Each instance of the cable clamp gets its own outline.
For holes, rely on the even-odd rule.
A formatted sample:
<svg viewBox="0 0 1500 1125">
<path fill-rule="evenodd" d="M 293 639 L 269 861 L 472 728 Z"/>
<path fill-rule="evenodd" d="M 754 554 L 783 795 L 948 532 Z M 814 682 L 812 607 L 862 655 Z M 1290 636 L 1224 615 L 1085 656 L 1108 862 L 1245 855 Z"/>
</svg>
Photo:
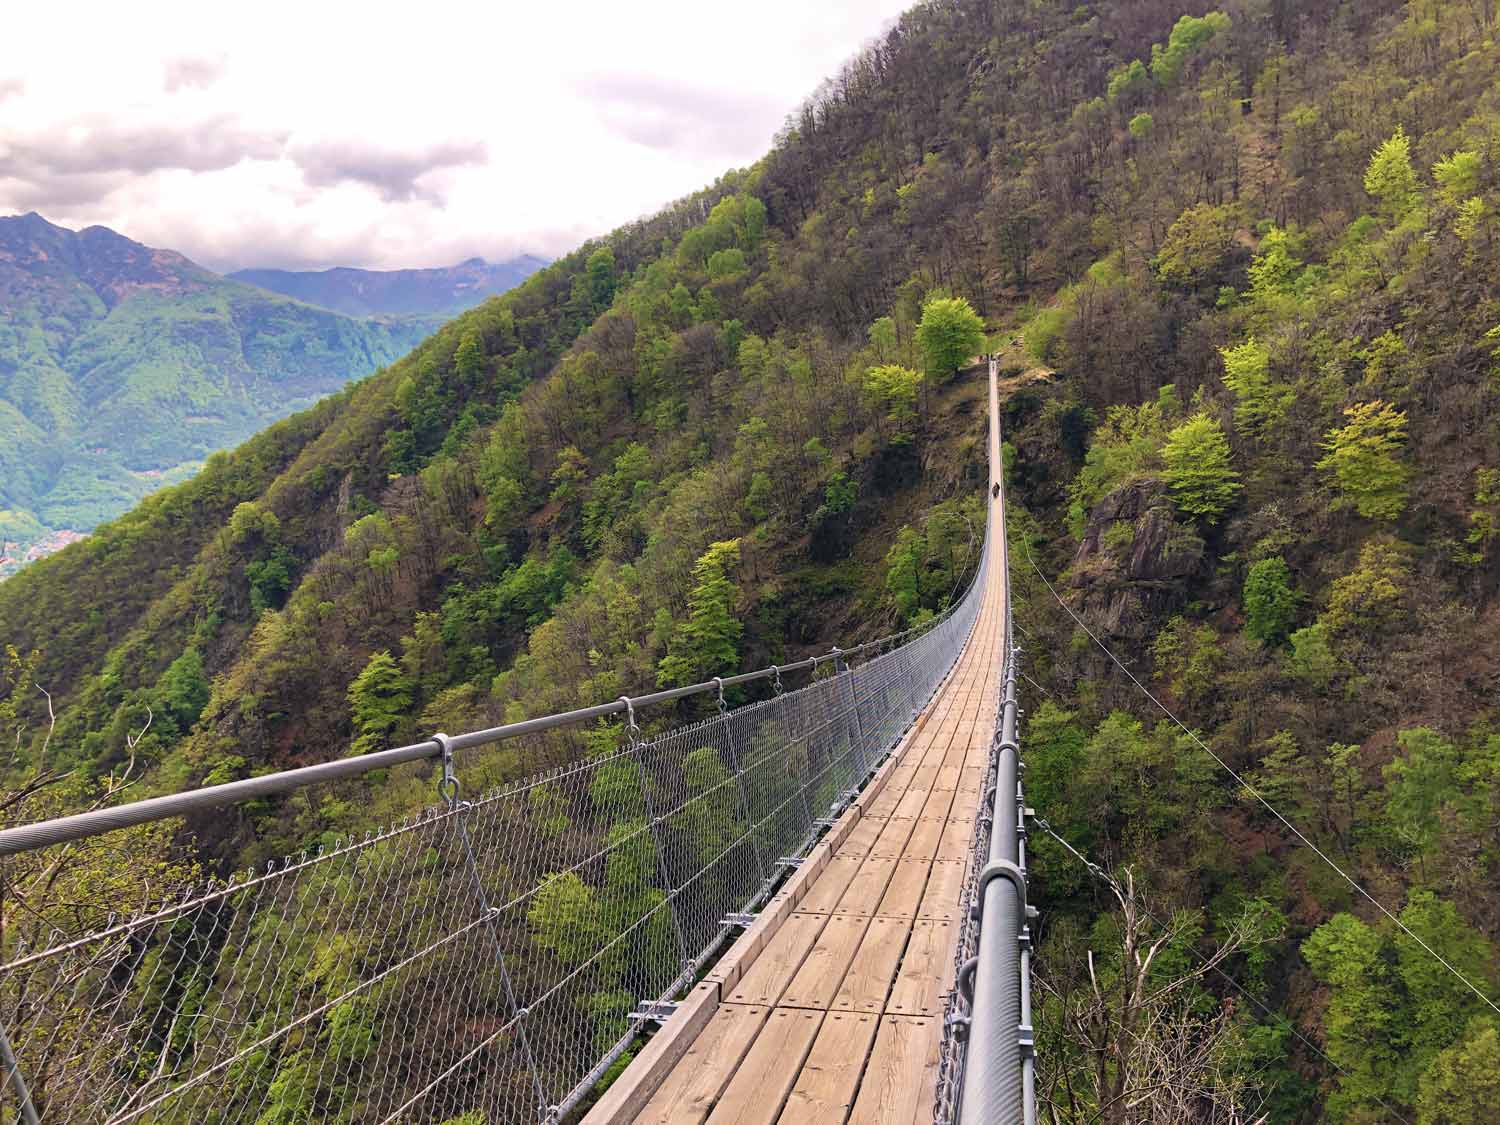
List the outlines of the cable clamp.
<svg viewBox="0 0 1500 1125">
<path fill-rule="evenodd" d="M 982 903 L 990 882 L 998 877 L 1009 880 L 1016 889 L 1020 907 L 1019 919 L 1024 920 L 1027 907 L 1027 894 L 1025 873 L 1016 863 L 1005 859 L 997 859 L 989 862 L 980 874 L 976 887 L 976 904 Z"/>
<path fill-rule="evenodd" d="M 717 689 L 717 707 L 721 715 L 727 714 L 728 708 L 724 693 L 724 687 L 722 677 L 714 677 L 711 682 L 715 684 Z"/>
<path fill-rule="evenodd" d="M 441 761 L 442 774 L 437 787 L 439 796 L 450 805 L 456 803 L 459 794 L 460 784 L 456 776 L 454 766 L 452 740 L 447 734 L 439 732 L 431 736 L 431 740 L 437 743 L 441 749 L 442 756 Z"/>
<path fill-rule="evenodd" d="M 974 980 L 979 961 L 978 957 L 974 956 L 965 961 L 957 971 L 957 984 L 959 992 L 967 1003 L 972 1007 L 974 996 Z"/>
</svg>

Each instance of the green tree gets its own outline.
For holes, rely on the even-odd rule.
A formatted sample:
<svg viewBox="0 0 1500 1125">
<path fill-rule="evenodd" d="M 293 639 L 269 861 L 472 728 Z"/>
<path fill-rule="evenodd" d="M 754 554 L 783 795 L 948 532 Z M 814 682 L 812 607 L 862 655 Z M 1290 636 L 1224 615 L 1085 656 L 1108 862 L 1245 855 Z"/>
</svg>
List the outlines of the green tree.
<svg viewBox="0 0 1500 1125">
<path fill-rule="evenodd" d="M 983 322 L 966 299 L 961 297 L 934 297 L 925 302 L 916 333 L 916 341 L 923 355 L 927 374 L 940 383 L 948 380 L 985 346 Z"/>
<path fill-rule="evenodd" d="M 1246 633 L 1252 638 L 1267 646 L 1278 646 L 1286 640 L 1295 616 L 1297 595 L 1292 586 L 1290 569 L 1280 556 L 1261 560 L 1250 568 L 1244 584 L 1243 595 L 1246 617 Z"/>
<path fill-rule="evenodd" d="M 1166 45 L 1153 44 L 1151 74 L 1158 85 L 1166 87 L 1176 82 L 1190 58 L 1216 37 L 1227 32 L 1232 26 L 1230 18 L 1225 13 L 1214 11 L 1200 17 L 1182 16 L 1174 26 Z"/>
<path fill-rule="evenodd" d="M 155 704 L 176 726 L 179 731 L 186 732 L 194 725 L 209 701 L 210 687 L 201 655 L 196 648 L 189 646 L 172 662 L 157 681 L 154 692 Z"/>
<path fill-rule="evenodd" d="M 1471 1023 L 1464 1038 L 1441 1052 L 1421 1077 L 1417 1102 L 1417 1125 L 1476 1125 L 1480 1122 L 1500 1121 L 1500 1032 L 1492 1019 L 1481 1019 Z"/>
<path fill-rule="evenodd" d="M 739 662 L 738 646 L 743 626 L 735 614 L 737 590 L 729 575 L 739 561 L 739 539 L 713 543 L 696 562 L 693 573 L 695 584 L 688 597 L 689 618 L 677 626 L 670 640 L 667 655 L 659 662 L 658 677 L 662 686 L 676 686 L 690 683 L 733 669 Z"/>
<path fill-rule="evenodd" d="M 1241 490 L 1238 472 L 1232 468 L 1229 444 L 1219 423 L 1204 414 L 1198 414 L 1170 432 L 1162 452 L 1163 476 L 1179 509 L 1210 523 L 1215 523 L 1235 500 Z"/>
<path fill-rule="evenodd" d="M 1200 203 L 1184 211 L 1171 225 L 1155 263 L 1157 275 L 1165 283 L 1190 290 L 1202 285 L 1217 285 L 1223 280 L 1227 264 L 1236 250 L 1236 234 L 1241 220 L 1235 207 Z M 1150 123 L 1150 115 L 1142 115 Z M 1148 123 L 1143 131 L 1150 132 Z"/>
<path fill-rule="evenodd" d="M 1412 163 L 1410 142 L 1403 127 L 1398 126 L 1396 132 L 1378 147 L 1368 164 L 1364 179 L 1365 190 L 1378 201 L 1385 218 L 1396 221 L 1403 219 L 1419 200 L 1419 187 L 1416 173 Z"/>
<path fill-rule="evenodd" d="M 1403 730 L 1396 736 L 1401 753 L 1382 769 L 1386 784 L 1386 819 L 1407 851 L 1423 863 L 1439 841 L 1442 827 L 1440 816 L 1443 807 L 1458 796 L 1457 776 L 1459 753 L 1456 746 L 1436 731 L 1423 727 Z"/>
<path fill-rule="evenodd" d="M 592 306 L 596 313 L 608 309 L 613 299 L 617 284 L 616 267 L 616 259 L 610 247 L 604 246 L 594 251 L 587 260 L 586 271 Z"/>
<path fill-rule="evenodd" d="M 1315 466 L 1330 474 L 1341 495 L 1335 504 L 1353 506 L 1362 517 L 1393 521 L 1405 507 L 1411 470 L 1400 460 L 1407 438 L 1407 415 L 1380 399 L 1348 407 L 1344 412 L 1347 421 L 1344 427 L 1330 430 L 1321 446 L 1327 453 Z"/>
<path fill-rule="evenodd" d="M 1480 178 L 1483 168 L 1483 160 L 1479 152 L 1470 151 L 1456 151 L 1436 164 L 1433 169 L 1434 177 L 1439 186 L 1440 194 L 1449 205 L 1457 207 L 1480 190 Z"/>
<path fill-rule="evenodd" d="M 355 732 L 352 750 L 356 755 L 386 748 L 405 722 L 412 703 L 412 687 L 405 673 L 389 651 L 383 650 L 373 654 L 363 669 L 349 685 L 347 695 L 351 708 Z"/>
<path fill-rule="evenodd" d="M 1262 438 L 1279 424 L 1294 400 L 1294 392 L 1288 385 L 1274 382 L 1270 373 L 1270 352 L 1252 336 L 1241 345 L 1220 350 L 1225 368 L 1224 382 L 1235 396 L 1234 418 L 1236 427 L 1247 436 Z"/>
<path fill-rule="evenodd" d="M 899 427 L 905 427 L 915 420 L 917 396 L 923 377 L 921 373 L 896 364 L 887 364 L 867 369 L 864 379 L 864 387 L 868 396 L 885 410 L 887 420 Z"/>
</svg>

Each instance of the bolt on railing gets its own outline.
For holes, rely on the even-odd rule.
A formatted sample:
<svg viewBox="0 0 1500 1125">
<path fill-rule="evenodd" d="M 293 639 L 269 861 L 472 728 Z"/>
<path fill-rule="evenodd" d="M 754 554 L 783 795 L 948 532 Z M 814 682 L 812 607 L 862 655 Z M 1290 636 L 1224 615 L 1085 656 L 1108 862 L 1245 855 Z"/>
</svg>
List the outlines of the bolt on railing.
<svg viewBox="0 0 1500 1125">
<path fill-rule="evenodd" d="M 65 1123 L 338 1121 L 553 1122 L 573 1110 L 648 1025 L 661 1018 L 778 884 L 782 860 L 803 856 L 879 765 L 951 669 L 974 627 L 989 557 L 987 546 L 969 594 L 923 630 L 790 665 L 383 752 L 0 831 L 0 856 L 59 846 L 123 827 L 202 811 L 410 762 L 438 761 L 440 802 L 409 820 L 155 902 L 130 918 L 6 925 L 0 933 L 0 1079 L 11 1108 L 0 1105 L 0 1119 Z M 466 799 L 457 758 L 476 747 L 516 743 L 612 715 L 626 715 L 626 744 Z M 634 718 L 642 706 L 717 691 L 719 707 L 708 719 L 644 739 Z M 723 700 L 724 687 L 832 665 L 830 676 L 731 711 Z"/>
</svg>

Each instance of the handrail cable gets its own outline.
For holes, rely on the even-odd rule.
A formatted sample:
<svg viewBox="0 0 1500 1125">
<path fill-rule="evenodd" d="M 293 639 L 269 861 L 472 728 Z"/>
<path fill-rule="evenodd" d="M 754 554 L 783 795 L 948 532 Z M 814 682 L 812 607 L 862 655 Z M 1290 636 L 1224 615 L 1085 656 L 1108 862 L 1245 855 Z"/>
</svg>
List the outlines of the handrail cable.
<svg viewBox="0 0 1500 1125">
<path fill-rule="evenodd" d="M 1028 544 L 1022 542 L 1028 561 L 1053 597 L 1069 616 L 1155 706 L 1311 851 L 1342 878 L 1361 896 L 1416 943 L 1495 1013 L 1500 1014 L 1500 1007 L 1463 974 L 1333 860 L 1247 780 L 1180 720 L 1132 673 L 1063 600 L 1032 557 Z"/>
</svg>

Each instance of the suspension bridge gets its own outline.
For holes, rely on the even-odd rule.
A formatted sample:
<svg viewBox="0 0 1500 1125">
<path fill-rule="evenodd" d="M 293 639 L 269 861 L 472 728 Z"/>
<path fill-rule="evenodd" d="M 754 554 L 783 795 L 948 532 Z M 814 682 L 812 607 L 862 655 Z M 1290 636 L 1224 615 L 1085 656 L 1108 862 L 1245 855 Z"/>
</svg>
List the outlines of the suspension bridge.
<svg viewBox="0 0 1500 1125">
<path fill-rule="evenodd" d="M 1025 844 L 995 362 L 989 363 L 989 500 L 985 545 L 974 583 L 949 611 L 919 630 L 803 661 L 556 715 L 0 831 L 0 855 L 63 865 L 77 842 L 175 818 L 232 817 L 249 802 L 285 795 L 315 803 L 334 784 L 381 769 L 401 778 L 437 774 L 440 800 L 418 816 L 354 839 L 338 840 L 226 880 L 172 890 L 130 917 L 60 912 L 0 930 L 0 1122 L 413 1123 L 483 1125 L 517 1122 L 1035 1122 Z M 647 735 L 640 724 L 652 706 L 711 692 L 718 712 L 706 720 Z M 771 698 L 731 708 L 725 690 L 756 681 L 772 683 Z M 599 750 L 598 722 L 623 720 L 623 744 Z M 514 777 L 518 761 L 545 768 L 484 789 L 488 777 Z"/>
</svg>

